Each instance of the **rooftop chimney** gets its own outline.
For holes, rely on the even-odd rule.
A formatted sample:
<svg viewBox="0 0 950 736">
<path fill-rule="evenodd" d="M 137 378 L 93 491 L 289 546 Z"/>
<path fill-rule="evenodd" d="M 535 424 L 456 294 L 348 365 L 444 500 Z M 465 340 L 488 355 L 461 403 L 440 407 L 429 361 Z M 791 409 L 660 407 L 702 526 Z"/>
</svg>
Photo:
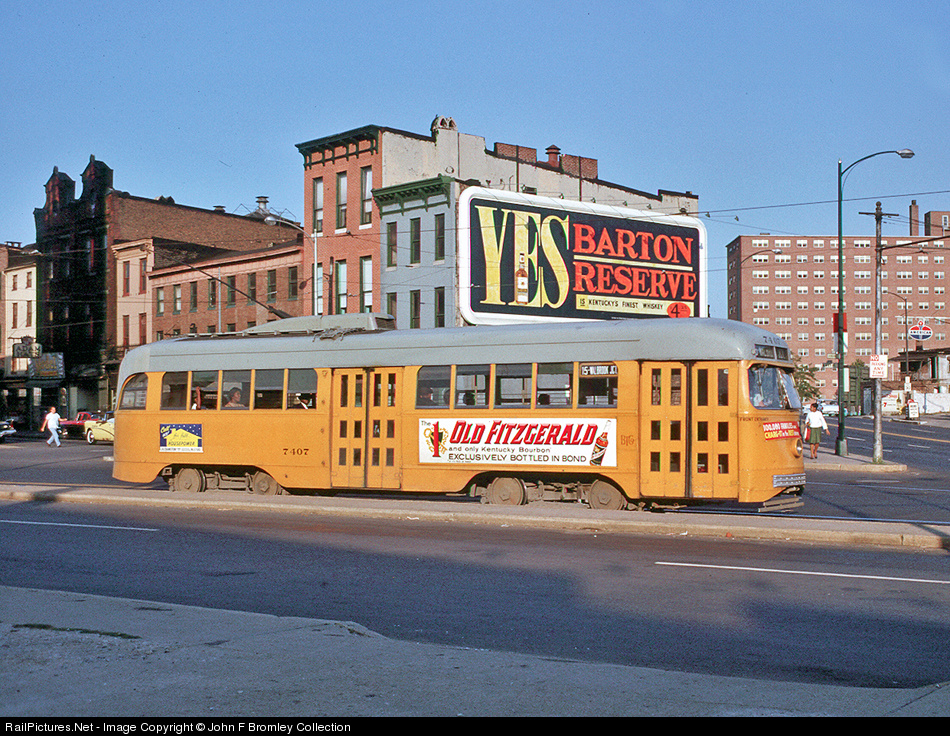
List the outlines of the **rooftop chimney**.
<svg viewBox="0 0 950 736">
<path fill-rule="evenodd" d="M 910 227 L 910 236 L 915 237 L 919 235 L 919 215 L 918 206 L 916 200 L 912 200 L 909 211 Z"/>
<path fill-rule="evenodd" d="M 258 207 L 258 211 L 263 212 L 269 212 L 267 205 L 268 201 L 268 197 L 264 196 L 258 196 L 257 199 Z"/>
<path fill-rule="evenodd" d="M 550 145 L 546 150 L 548 157 L 548 165 L 555 167 L 558 167 L 560 164 L 559 155 L 561 150 L 555 145 Z"/>
</svg>

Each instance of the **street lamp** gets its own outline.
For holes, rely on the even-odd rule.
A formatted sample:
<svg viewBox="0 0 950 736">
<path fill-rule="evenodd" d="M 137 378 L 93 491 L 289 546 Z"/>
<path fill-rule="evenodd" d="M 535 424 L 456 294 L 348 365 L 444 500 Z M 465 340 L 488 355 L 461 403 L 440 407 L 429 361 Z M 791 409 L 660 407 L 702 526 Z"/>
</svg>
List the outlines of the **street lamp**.
<svg viewBox="0 0 950 736">
<path fill-rule="evenodd" d="M 312 313 L 319 316 L 318 305 L 318 282 L 317 275 L 318 271 L 317 250 L 317 241 L 315 237 L 296 224 L 285 219 L 270 214 L 263 220 L 267 225 L 274 226 L 286 226 L 296 230 L 311 240 L 313 255 L 312 273 L 311 277 L 312 299 Z"/>
<path fill-rule="evenodd" d="M 837 330 L 838 386 L 837 394 L 839 411 L 838 424 L 838 433 L 836 443 L 836 455 L 841 456 L 848 456 L 847 442 L 845 433 L 846 415 L 844 404 L 844 379 L 845 367 L 844 328 L 844 269 L 843 246 L 843 221 L 842 217 L 843 199 L 843 177 L 852 168 L 859 163 L 876 156 L 893 153 L 898 155 L 902 158 L 912 158 L 915 154 L 909 149 L 880 151 L 859 159 L 843 169 L 841 158 L 838 162 L 838 310 Z"/>
</svg>

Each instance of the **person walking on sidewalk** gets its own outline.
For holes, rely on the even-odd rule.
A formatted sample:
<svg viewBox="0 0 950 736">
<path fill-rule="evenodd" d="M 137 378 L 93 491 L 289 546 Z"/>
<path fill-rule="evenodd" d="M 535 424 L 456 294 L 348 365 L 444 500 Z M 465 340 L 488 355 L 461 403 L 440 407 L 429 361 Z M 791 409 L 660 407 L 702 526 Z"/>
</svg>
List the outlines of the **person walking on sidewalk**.
<svg viewBox="0 0 950 736">
<path fill-rule="evenodd" d="M 60 420 L 60 416 L 58 413 L 54 405 L 45 416 L 40 431 L 50 430 L 50 438 L 46 441 L 51 447 L 55 443 L 57 449 L 61 444 L 59 436 Z"/>
<path fill-rule="evenodd" d="M 822 431 L 828 431 L 828 425 L 817 403 L 812 403 L 811 408 L 806 417 L 807 441 L 810 445 L 812 459 L 817 459 L 818 449 Z"/>
</svg>

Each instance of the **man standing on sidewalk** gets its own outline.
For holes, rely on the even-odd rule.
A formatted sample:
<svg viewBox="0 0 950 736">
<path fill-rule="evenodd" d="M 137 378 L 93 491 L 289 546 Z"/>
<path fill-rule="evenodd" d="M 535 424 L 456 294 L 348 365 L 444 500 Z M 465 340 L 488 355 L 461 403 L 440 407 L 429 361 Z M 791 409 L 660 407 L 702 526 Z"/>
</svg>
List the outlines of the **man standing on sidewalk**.
<svg viewBox="0 0 950 736">
<path fill-rule="evenodd" d="M 51 435 L 47 442 L 51 447 L 54 443 L 57 448 L 61 445 L 59 437 L 60 419 L 60 415 L 58 414 L 55 406 L 52 406 L 44 419 L 40 431 L 42 432 L 48 429 Z"/>
</svg>

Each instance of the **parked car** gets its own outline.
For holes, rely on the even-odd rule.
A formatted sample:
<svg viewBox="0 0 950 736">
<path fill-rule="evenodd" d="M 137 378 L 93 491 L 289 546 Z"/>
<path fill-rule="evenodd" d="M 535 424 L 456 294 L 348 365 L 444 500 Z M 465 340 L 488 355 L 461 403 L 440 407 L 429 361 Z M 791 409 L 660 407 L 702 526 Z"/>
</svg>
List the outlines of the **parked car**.
<svg viewBox="0 0 950 736">
<path fill-rule="evenodd" d="M 7 437 L 12 435 L 16 433 L 16 429 L 15 429 L 10 421 L 3 420 L 5 421 L 0 421 L 0 443 L 3 443 Z"/>
<path fill-rule="evenodd" d="M 828 402 L 820 405 L 820 409 L 824 415 L 829 416 L 838 416 L 840 410 L 839 405 L 835 402 Z"/>
<path fill-rule="evenodd" d="M 101 419 L 94 419 L 86 421 L 84 425 L 84 432 L 86 440 L 89 444 L 94 444 L 97 442 L 114 442 L 115 432 L 115 421 L 113 413 L 109 412 Z"/>
<path fill-rule="evenodd" d="M 65 436 L 77 438 L 84 436 L 86 422 L 93 420 L 100 419 L 99 415 L 85 411 L 81 411 L 76 414 L 75 419 L 61 419 L 61 433 L 65 433 Z"/>
</svg>

